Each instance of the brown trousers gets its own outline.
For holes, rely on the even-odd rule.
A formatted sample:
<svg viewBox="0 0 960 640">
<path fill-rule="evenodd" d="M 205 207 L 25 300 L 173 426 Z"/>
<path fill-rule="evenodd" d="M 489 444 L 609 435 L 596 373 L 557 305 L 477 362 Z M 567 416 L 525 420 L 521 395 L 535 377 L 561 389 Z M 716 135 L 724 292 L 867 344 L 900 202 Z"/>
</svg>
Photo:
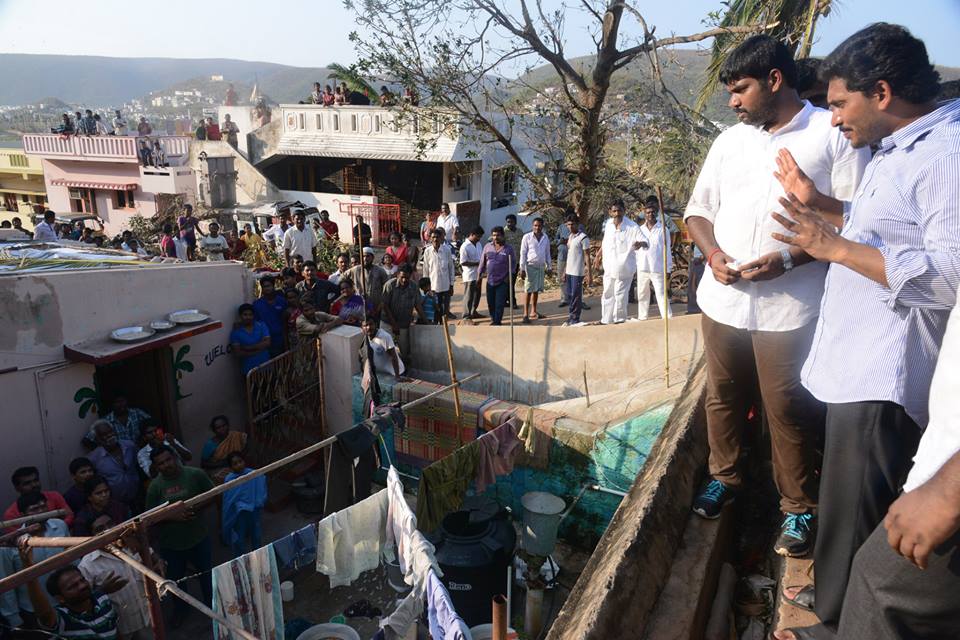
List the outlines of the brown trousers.
<svg viewBox="0 0 960 640">
<path fill-rule="evenodd" d="M 815 447 L 818 435 L 823 430 L 824 408 L 800 383 L 801 367 L 809 351 L 816 322 L 795 330 L 782 332 L 740 330 L 714 321 L 704 314 L 702 320 L 708 379 L 705 405 L 710 449 L 709 470 L 712 477 L 733 488 L 740 488 L 742 481 L 738 468 L 741 451 L 742 432 L 758 386 L 770 431 L 774 480 L 781 497 L 781 511 L 791 513 L 806 513 L 816 509 L 818 488 L 815 470 L 818 462 Z"/>
</svg>

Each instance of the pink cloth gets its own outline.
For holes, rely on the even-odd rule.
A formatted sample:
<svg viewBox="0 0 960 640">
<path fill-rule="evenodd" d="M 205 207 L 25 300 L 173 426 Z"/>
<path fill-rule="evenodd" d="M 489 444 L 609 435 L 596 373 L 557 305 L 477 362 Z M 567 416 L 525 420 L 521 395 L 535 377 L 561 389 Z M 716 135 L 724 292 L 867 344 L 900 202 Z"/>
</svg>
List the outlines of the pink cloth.
<svg viewBox="0 0 960 640">
<path fill-rule="evenodd" d="M 517 418 L 512 418 L 505 423 L 481 436 L 478 440 L 480 447 L 480 452 L 476 485 L 477 492 L 482 493 L 487 487 L 496 481 L 496 476 L 508 474 L 512 472 L 517 454 L 520 450 L 521 441 L 517 435 L 521 425 Z"/>
</svg>

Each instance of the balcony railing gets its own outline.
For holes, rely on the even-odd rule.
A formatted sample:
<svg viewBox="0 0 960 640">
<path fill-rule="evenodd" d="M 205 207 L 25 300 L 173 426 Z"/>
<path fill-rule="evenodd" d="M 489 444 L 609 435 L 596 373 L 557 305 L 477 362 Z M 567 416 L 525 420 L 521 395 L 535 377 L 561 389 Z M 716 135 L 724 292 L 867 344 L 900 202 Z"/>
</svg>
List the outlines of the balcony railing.
<svg viewBox="0 0 960 640">
<path fill-rule="evenodd" d="M 168 159 L 188 156 L 190 138 L 182 136 L 166 136 L 144 137 L 120 136 L 68 136 L 56 134 L 28 134 L 23 137 L 24 152 L 29 155 L 102 161 L 124 161 L 135 162 L 139 160 L 138 152 L 139 140 L 146 140 L 151 147 L 153 142 L 159 140 Z"/>
</svg>

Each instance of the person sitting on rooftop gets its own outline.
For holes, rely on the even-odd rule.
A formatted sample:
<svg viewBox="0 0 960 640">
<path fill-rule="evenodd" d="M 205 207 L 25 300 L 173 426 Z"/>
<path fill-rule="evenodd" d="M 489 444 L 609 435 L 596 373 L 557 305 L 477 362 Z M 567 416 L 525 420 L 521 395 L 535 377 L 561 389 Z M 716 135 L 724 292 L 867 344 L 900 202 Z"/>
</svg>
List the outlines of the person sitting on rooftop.
<svg viewBox="0 0 960 640">
<path fill-rule="evenodd" d="M 153 148 L 151 152 L 151 157 L 152 165 L 157 168 L 167 167 L 169 165 L 164 151 L 159 140 L 155 140 L 153 144 Z"/>
<path fill-rule="evenodd" d="M 146 167 L 150 166 L 152 155 L 148 142 L 144 139 L 139 139 L 138 154 L 141 166 Z"/>
<path fill-rule="evenodd" d="M 68 113 L 62 113 L 62 121 L 59 126 L 51 128 L 51 133 L 66 135 L 67 134 L 71 134 L 75 132 L 74 124 Z"/>
<path fill-rule="evenodd" d="M 138 136 L 149 136 L 153 133 L 151 125 L 147 121 L 145 117 L 140 117 L 139 122 L 137 128 Z"/>
<path fill-rule="evenodd" d="M 114 128 L 113 134 L 117 136 L 124 136 L 128 135 L 128 127 L 127 120 L 122 115 L 121 110 L 117 109 L 115 112 L 115 116 L 112 123 Z"/>
<path fill-rule="evenodd" d="M 89 136 L 97 135 L 97 130 L 96 121 L 91 109 L 87 109 L 84 116 L 79 121 L 77 133 Z"/>
<path fill-rule="evenodd" d="M 396 104 L 396 96 L 385 86 L 381 86 L 380 91 L 379 98 L 380 106 L 384 107 L 393 106 Z"/>
<path fill-rule="evenodd" d="M 323 104 L 323 91 L 319 82 L 314 82 L 312 91 L 309 98 L 310 104 Z"/>
<path fill-rule="evenodd" d="M 323 106 L 329 106 L 333 105 L 335 100 L 335 96 L 333 90 L 329 84 L 325 86 L 321 98 Z"/>
<path fill-rule="evenodd" d="M 95 135 L 100 136 L 105 136 L 110 134 L 107 128 L 100 115 L 101 114 L 95 114 L 93 117 L 94 121 Z"/>
<path fill-rule="evenodd" d="M 333 104 L 339 106 L 347 104 L 347 98 L 345 85 L 341 85 L 336 87 L 335 91 L 334 96 Z"/>
</svg>

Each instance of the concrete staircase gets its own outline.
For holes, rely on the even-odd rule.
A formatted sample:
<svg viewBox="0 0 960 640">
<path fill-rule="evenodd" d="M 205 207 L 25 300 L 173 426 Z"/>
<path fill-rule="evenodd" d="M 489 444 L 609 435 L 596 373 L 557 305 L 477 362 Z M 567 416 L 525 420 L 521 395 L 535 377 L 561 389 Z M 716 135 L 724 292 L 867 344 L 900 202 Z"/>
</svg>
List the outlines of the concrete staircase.
<svg viewBox="0 0 960 640">
<path fill-rule="evenodd" d="M 194 140 L 190 145 L 188 164 L 201 176 L 201 180 L 209 180 L 207 163 L 201 158 L 201 154 L 205 154 L 204 158 L 219 157 L 234 157 L 234 169 L 236 173 L 236 198 L 237 204 L 246 204 L 257 201 L 281 200 L 282 196 L 279 190 L 247 157 L 224 141 L 198 141 Z"/>
</svg>

